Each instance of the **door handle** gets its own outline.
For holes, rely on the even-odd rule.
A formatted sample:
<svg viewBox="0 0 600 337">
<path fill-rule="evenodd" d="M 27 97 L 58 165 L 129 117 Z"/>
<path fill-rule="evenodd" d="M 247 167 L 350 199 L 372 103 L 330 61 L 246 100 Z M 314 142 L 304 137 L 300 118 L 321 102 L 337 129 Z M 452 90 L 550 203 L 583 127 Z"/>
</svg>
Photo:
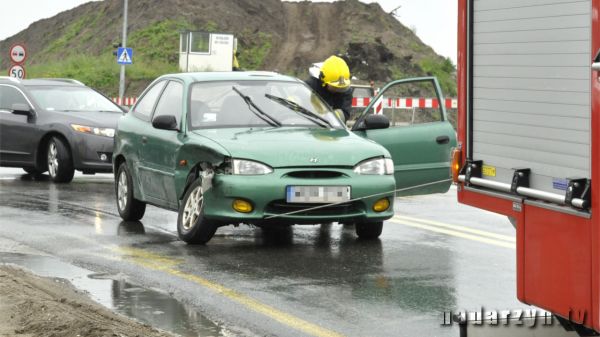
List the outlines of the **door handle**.
<svg viewBox="0 0 600 337">
<path fill-rule="evenodd" d="M 146 136 L 143 136 L 142 139 L 142 143 L 145 144 L 147 143 L 148 139 Z"/>
<path fill-rule="evenodd" d="M 448 136 L 439 136 L 436 138 L 436 142 L 439 144 L 448 144 L 450 139 Z"/>
</svg>

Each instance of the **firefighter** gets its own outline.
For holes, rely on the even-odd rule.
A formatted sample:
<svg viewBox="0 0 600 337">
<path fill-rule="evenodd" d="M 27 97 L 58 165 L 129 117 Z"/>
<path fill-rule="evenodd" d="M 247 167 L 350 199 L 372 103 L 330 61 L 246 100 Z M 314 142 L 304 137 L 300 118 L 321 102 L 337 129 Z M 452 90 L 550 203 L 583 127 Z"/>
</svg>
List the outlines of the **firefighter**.
<svg viewBox="0 0 600 337">
<path fill-rule="evenodd" d="M 311 68 L 311 75 L 306 82 L 321 98 L 333 108 L 342 110 L 344 120 L 349 120 L 352 104 L 352 93 L 350 89 L 350 73 L 349 68 L 345 61 L 341 58 L 336 56 L 330 56 L 319 66 Z"/>
</svg>

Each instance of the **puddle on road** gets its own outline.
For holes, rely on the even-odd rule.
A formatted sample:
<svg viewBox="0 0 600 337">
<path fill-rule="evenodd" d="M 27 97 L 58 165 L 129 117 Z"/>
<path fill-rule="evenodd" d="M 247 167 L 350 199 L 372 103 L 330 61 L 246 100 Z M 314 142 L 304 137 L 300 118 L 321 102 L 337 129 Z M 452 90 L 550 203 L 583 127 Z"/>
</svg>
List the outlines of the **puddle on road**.
<svg viewBox="0 0 600 337">
<path fill-rule="evenodd" d="M 137 286 L 106 274 L 95 274 L 90 271 L 60 261 L 51 257 L 21 254 L 3 253 L 0 256 L 0 264 L 7 263 L 18 265 L 30 270 L 41 276 L 67 279 L 78 289 L 87 292 L 90 297 L 104 306 L 121 314 L 160 329 L 186 337 L 197 336 L 228 336 L 233 335 L 230 331 L 208 319 L 191 307 L 174 299 L 166 293 Z"/>
</svg>

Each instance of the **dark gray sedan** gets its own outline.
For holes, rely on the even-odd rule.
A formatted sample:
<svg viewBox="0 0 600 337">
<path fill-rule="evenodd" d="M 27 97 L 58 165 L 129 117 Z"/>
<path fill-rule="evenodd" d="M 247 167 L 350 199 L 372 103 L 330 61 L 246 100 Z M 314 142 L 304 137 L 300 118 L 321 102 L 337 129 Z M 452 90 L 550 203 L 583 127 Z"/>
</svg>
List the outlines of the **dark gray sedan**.
<svg viewBox="0 0 600 337">
<path fill-rule="evenodd" d="M 86 174 L 92 174 L 98 172 L 112 172 L 112 164 L 113 139 L 117 121 L 123 113 L 123 109 L 101 94 L 77 81 L 66 79 L 43 79 L 17 80 L 12 78 L 2 77 L 0 81 L 0 166 L 23 168 L 26 172 L 36 176 L 48 171 L 50 178 L 55 182 L 70 182 L 76 169 Z"/>
</svg>

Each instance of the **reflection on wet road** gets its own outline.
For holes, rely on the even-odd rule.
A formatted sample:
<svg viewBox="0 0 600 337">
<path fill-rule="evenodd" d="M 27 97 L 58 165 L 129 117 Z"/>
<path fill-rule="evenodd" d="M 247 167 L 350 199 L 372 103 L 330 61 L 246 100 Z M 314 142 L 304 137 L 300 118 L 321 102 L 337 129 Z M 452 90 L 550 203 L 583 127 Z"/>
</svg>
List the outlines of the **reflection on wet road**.
<svg viewBox="0 0 600 337">
<path fill-rule="evenodd" d="M 386 223 L 381 240 L 373 242 L 357 240 L 353 229 L 336 224 L 325 226 L 298 226 L 266 231 L 245 226 L 220 228 L 207 246 L 187 246 L 176 238 L 175 213 L 149 206 L 142 222 L 122 222 L 117 214 L 111 176 L 78 176 L 71 185 L 58 185 L 45 181 L 31 181 L 16 171 L 1 169 L 0 174 L 0 237 L 16 241 L 98 273 L 124 276 L 133 283 L 166 291 L 185 306 L 241 335 L 322 336 L 459 336 L 457 327 L 441 327 L 443 311 L 487 308 L 499 310 L 529 308 L 517 302 L 515 292 L 515 271 L 514 230 L 505 218 L 456 204 L 454 193 L 398 199 L 395 206 L 398 217 Z"/>
</svg>

